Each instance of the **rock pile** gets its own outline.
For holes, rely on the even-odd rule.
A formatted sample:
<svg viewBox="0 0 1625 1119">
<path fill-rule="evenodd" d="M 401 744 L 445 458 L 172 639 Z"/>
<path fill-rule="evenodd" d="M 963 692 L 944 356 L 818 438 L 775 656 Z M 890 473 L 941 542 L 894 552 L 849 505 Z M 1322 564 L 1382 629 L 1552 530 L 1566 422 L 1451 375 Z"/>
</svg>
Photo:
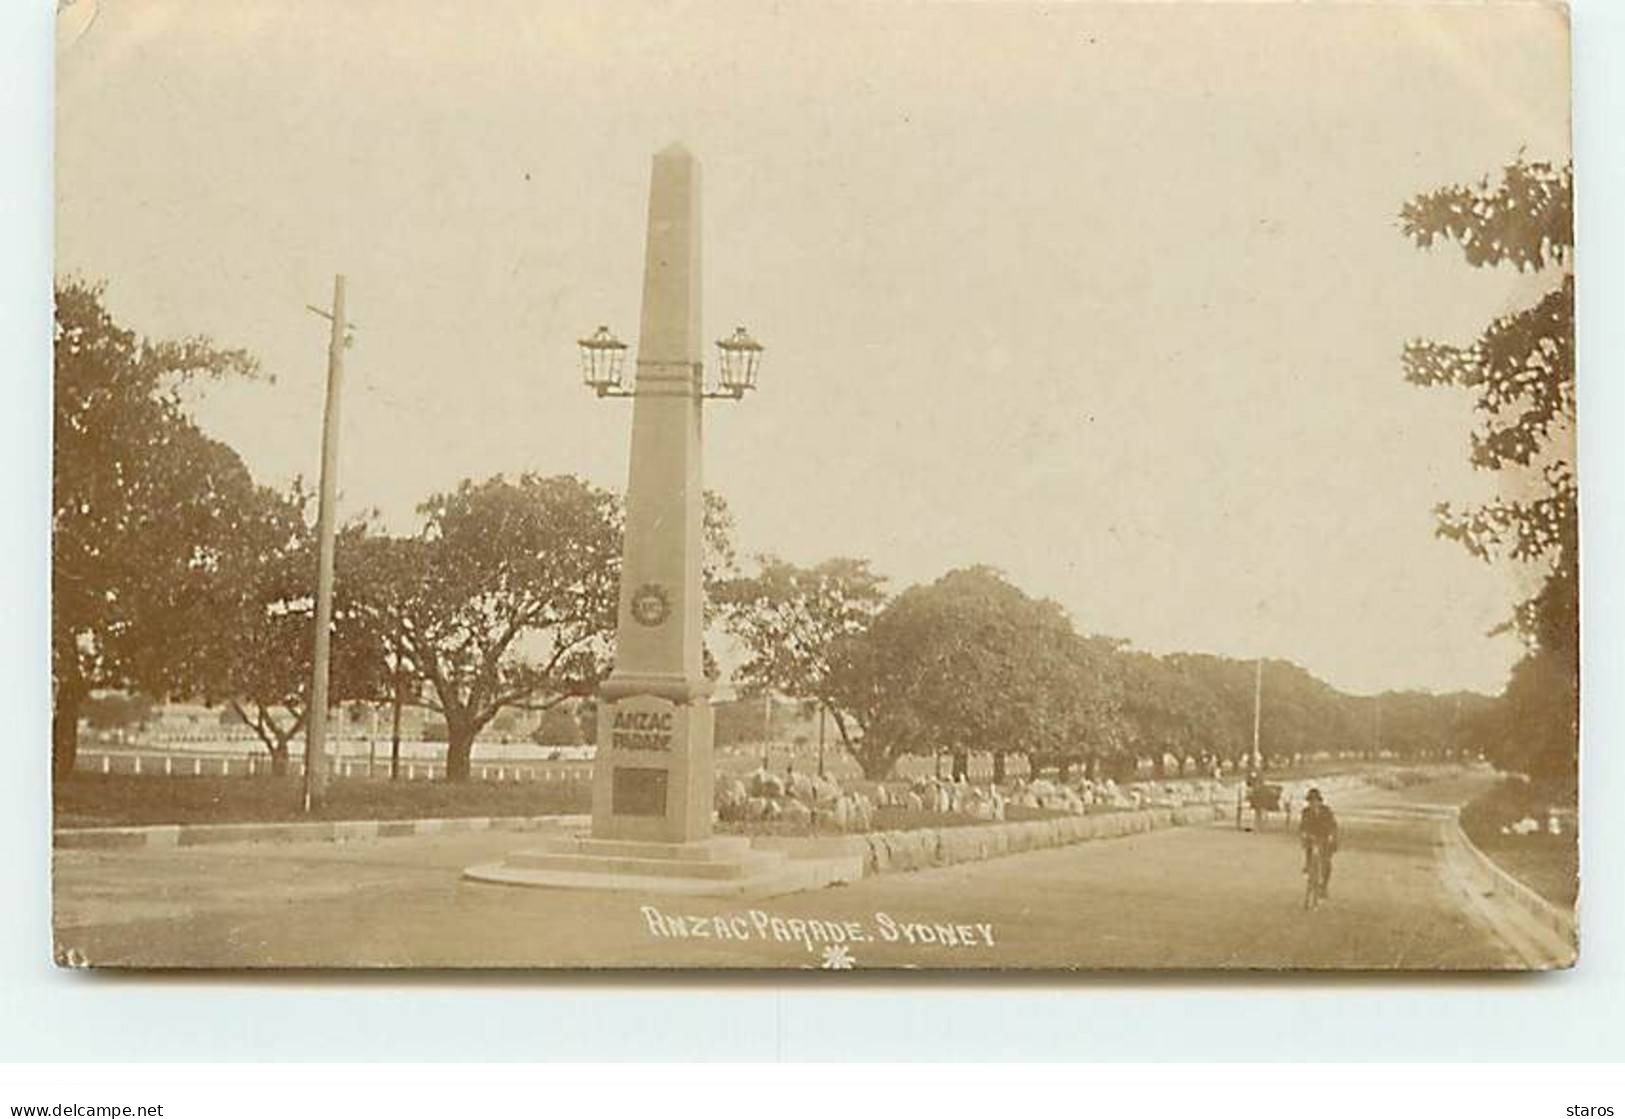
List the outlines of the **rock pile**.
<svg viewBox="0 0 1625 1119">
<path fill-rule="evenodd" d="M 1121 786 L 1110 778 L 1095 780 L 1079 777 L 1068 782 L 1046 779 L 1010 779 L 1002 787 L 931 778 L 879 786 L 876 797 L 877 804 L 919 811 L 973 815 L 980 819 L 1003 820 L 1006 805 L 1081 816 L 1097 809 L 1125 810 L 1227 802 L 1234 794 L 1229 784 L 1209 779 L 1162 782 L 1140 782 Z"/>
<path fill-rule="evenodd" d="M 719 779 L 716 784 L 714 804 L 718 820 L 729 822 L 782 821 L 796 827 L 831 826 L 842 831 L 867 831 L 873 826 L 874 803 L 860 794 L 844 791 L 834 779 L 793 774 L 786 778 L 759 769 L 746 779 Z"/>
<path fill-rule="evenodd" d="M 759 769 L 742 779 L 718 779 L 715 803 L 718 819 L 727 822 L 783 821 L 790 825 L 834 828 L 847 833 L 871 830 L 876 808 L 894 808 L 923 815 L 966 816 L 989 822 L 1006 821 L 1009 805 L 1079 817 L 1098 811 L 1128 811 L 1226 803 L 1235 797 L 1230 784 L 1208 779 L 1120 784 L 1110 779 L 1092 780 L 1080 777 L 1069 781 L 1012 779 L 1002 786 L 932 777 L 878 784 L 870 796 L 844 789 L 832 778 L 793 773 L 784 777 Z"/>
</svg>

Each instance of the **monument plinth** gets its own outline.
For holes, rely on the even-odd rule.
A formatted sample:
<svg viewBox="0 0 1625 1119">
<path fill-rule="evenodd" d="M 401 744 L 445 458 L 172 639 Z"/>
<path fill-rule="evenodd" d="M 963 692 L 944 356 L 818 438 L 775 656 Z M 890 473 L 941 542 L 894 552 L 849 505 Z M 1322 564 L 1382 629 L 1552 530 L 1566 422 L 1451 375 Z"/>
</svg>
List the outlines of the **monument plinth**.
<svg viewBox="0 0 1625 1119">
<path fill-rule="evenodd" d="M 633 389 L 621 392 L 616 368 L 605 380 L 589 380 L 601 395 L 633 396 L 633 424 L 614 670 L 600 687 L 591 834 L 552 839 L 536 849 L 513 853 L 501 864 L 470 868 L 469 878 L 503 884 L 758 897 L 854 879 L 863 873 L 860 858 L 789 860 L 783 851 L 754 850 L 746 837 L 713 837 L 713 720 L 704 663 L 702 416 L 705 397 L 701 311 L 700 165 L 682 145 L 672 145 L 653 157 L 639 344 Z M 723 349 L 755 356 L 762 349 L 741 330 Z M 625 349 L 603 327 L 593 343 L 601 354 Z M 753 363 L 724 394 L 738 399 L 754 380 Z"/>
</svg>

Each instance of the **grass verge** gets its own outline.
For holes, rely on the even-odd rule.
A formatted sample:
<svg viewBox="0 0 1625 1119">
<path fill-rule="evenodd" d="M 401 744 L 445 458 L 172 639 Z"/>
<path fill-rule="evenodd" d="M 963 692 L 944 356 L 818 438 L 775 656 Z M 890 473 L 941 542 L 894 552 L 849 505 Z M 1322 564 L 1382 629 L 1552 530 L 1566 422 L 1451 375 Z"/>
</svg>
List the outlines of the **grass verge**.
<svg viewBox="0 0 1625 1119">
<path fill-rule="evenodd" d="M 1573 908 L 1578 894 L 1578 836 L 1571 828 L 1556 836 L 1544 830 L 1550 807 L 1573 808 L 1573 795 L 1509 777 L 1461 809 L 1462 828 L 1477 847 L 1509 873 L 1558 907 Z M 1541 824 L 1543 829 L 1527 835 L 1503 834 L 1500 828 L 1531 816 Z"/>
<path fill-rule="evenodd" d="M 166 824 L 236 823 L 545 815 L 590 811 L 590 785 L 586 782 L 565 783 L 411 782 L 356 778 L 334 780 L 323 808 L 308 816 L 302 812 L 303 781 L 296 777 L 142 777 L 123 775 L 79 774 L 55 786 L 54 813 L 56 827 L 127 826 Z"/>
</svg>

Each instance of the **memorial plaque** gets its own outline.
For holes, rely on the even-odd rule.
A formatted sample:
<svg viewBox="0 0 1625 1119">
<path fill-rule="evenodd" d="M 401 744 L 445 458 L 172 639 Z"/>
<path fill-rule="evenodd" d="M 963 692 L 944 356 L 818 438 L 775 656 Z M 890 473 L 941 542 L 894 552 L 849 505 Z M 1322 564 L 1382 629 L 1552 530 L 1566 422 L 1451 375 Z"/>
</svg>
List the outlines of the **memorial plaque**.
<svg viewBox="0 0 1625 1119">
<path fill-rule="evenodd" d="M 644 767 L 620 767 L 614 771 L 612 789 L 612 813 L 623 816 L 661 816 L 665 814 L 667 794 L 667 772 L 663 769 Z"/>
</svg>

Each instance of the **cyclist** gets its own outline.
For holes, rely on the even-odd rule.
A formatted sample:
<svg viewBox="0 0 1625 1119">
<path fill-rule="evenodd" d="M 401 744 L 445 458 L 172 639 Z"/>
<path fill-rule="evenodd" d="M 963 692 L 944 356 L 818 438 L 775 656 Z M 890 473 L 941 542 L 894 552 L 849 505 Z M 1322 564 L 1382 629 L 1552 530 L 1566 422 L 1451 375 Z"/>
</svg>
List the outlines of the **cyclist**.
<svg viewBox="0 0 1625 1119">
<path fill-rule="evenodd" d="M 1323 897 L 1329 896 L 1328 888 L 1332 864 L 1332 856 L 1337 847 L 1337 824 L 1335 816 L 1330 807 L 1326 805 L 1319 788 L 1312 788 L 1307 791 L 1304 807 L 1300 810 L 1300 832 L 1304 849 L 1304 874 L 1309 873 L 1311 864 L 1311 847 L 1317 843 L 1321 846 L 1325 866 L 1321 893 Z"/>
</svg>

